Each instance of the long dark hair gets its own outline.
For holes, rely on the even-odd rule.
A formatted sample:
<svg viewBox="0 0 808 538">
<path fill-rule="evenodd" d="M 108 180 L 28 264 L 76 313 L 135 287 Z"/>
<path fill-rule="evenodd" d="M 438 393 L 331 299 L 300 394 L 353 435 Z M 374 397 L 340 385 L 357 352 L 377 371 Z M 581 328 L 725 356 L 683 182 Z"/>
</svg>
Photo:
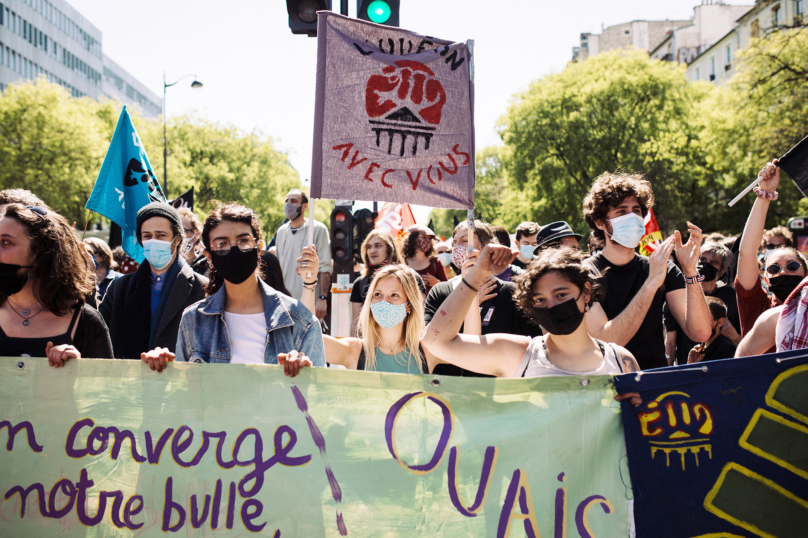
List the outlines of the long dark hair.
<svg viewBox="0 0 808 538">
<path fill-rule="evenodd" d="M 207 217 L 202 230 L 202 241 L 206 250 L 214 257 L 210 244 L 210 232 L 223 221 L 229 221 L 247 224 L 251 228 L 253 236 L 257 244 L 261 237 L 259 217 L 252 209 L 234 202 L 230 202 L 216 207 Z M 213 263 L 210 264 L 209 283 L 206 291 L 209 297 L 216 293 L 224 285 L 224 280 L 217 272 Z M 259 255 L 258 276 L 263 279 L 263 265 L 261 256 Z"/>
<path fill-rule="evenodd" d="M 33 282 L 33 293 L 37 301 L 57 316 L 65 315 L 70 309 L 83 306 L 86 298 L 95 292 L 95 275 L 90 269 L 85 253 L 72 228 L 63 217 L 51 209 L 44 207 L 36 212 L 25 206 L 15 203 L 6 205 L 1 216 L 15 219 L 22 224 L 31 241 L 30 248 L 35 257 L 29 276 Z M 0 303 L 8 297 L 0 295 Z"/>
<path fill-rule="evenodd" d="M 264 264 L 263 279 L 265 283 L 277 291 L 291 297 L 291 293 L 286 289 L 283 279 L 282 269 L 279 261 L 276 255 L 269 251 L 265 251 L 261 253 L 260 257 Z"/>
</svg>

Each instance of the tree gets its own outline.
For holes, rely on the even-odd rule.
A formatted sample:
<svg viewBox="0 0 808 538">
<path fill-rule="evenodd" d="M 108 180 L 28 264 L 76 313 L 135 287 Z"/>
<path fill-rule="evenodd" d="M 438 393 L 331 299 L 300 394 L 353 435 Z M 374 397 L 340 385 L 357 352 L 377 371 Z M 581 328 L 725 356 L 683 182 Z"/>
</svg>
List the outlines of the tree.
<svg viewBox="0 0 808 538">
<path fill-rule="evenodd" d="M 531 210 L 530 219 L 542 223 L 564 219 L 577 229 L 582 228 L 581 203 L 593 180 L 602 173 L 620 170 L 642 172 L 652 182 L 657 202 L 655 211 L 661 227 L 683 226 L 685 220 L 699 221 L 705 208 L 716 203 L 716 186 L 698 142 L 698 133 L 688 121 L 698 94 L 686 80 L 684 67 L 649 59 L 646 52 L 636 49 L 605 52 L 582 63 L 571 64 L 560 73 L 546 76 L 532 83 L 527 91 L 517 96 L 500 123 L 500 134 L 508 149 L 505 165 L 511 187 L 519 191 L 524 202 Z"/>
</svg>

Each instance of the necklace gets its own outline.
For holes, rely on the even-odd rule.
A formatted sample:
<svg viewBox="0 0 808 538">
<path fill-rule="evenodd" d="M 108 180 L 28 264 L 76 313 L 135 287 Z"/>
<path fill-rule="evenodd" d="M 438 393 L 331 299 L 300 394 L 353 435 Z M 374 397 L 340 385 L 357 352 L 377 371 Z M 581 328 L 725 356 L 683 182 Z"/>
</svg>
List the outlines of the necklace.
<svg viewBox="0 0 808 538">
<path fill-rule="evenodd" d="M 36 316 L 45 310 L 45 307 L 44 307 L 34 314 L 30 316 L 30 310 L 26 308 L 27 309 L 21 309 L 22 311 L 21 313 L 17 311 L 14 307 L 14 303 L 8 298 L 9 305 L 14 313 L 23 318 L 22 326 L 29 326 L 29 320 Z"/>
</svg>

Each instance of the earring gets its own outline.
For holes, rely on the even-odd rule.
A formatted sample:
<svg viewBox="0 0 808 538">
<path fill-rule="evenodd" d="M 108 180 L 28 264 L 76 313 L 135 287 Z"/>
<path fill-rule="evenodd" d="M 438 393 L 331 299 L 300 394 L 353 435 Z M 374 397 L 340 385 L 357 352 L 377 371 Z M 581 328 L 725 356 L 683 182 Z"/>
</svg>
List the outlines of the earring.
<svg viewBox="0 0 808 538">
<path fill-rule="evenodd" d="M 585 307 L 585 312 L 589 312 L 590 308 L 590 306 L 588 303 Z"/>
<path fill-rule="evenodd" d="M 35 274 L 33 270 L 34 269 L 29 269 L 27 276 L 29 280 L 34 280 L 35 278 Z"/>
</svg>

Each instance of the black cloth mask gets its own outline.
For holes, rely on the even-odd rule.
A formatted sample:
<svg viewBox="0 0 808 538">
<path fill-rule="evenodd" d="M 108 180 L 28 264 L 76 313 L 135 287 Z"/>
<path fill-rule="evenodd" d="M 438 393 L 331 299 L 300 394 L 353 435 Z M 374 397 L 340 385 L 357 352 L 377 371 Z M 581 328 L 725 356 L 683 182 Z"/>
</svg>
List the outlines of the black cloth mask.
<svg viewBox="0 0 808 538">
<path fill-rule="evenodd" d="M 697 266 L 698 271 L 700 275 L 704 277 L 704 282 L 710 282 L 716 280 L 718 274 L 718 270 L 712 265 L 708 263 L 702 263 Z"/>
<path fill-rule="evenodd" d="M 7 297 L 15 294 L 21 291 L 28 279 L 27 273 L 24 277 L 17 276 L 17 272 L 23 268 L 29 268 L 33 266 L 23 266 L 11 264 L 0 263 L 0 295 Z"/>
<path fill-rule="evenodd" d="M 769 289 L 781 302 L 785 302 L 788 297 L 791 293 L 802 281 L 805 277 L 797 275 L 782 275 L 782 276 L 769 277 Z"/>
<path fill-rule="evenodd" d="M 253 273 L 256 269 L 258 261 L 258 249 L 256 248 L 247 251 L 243 251 L 234 245 L 226 255 L 220 255 L 213 252 L 211 256 L 211 260 L 214 268 L 219 275 L 225 280 L 233 284 L 240 284 L 247 280 Z"/>
<path fill-rule="evenodd" d="M 542 328 L 552 335 L 568 335 L 572 333 L 579 327 L 583 320 L 585 313 L 580 311 L 577 305 L 577 301 L 580 297 L 580 294 L 578 298 L 572 299 L 556 305 L 550 308 L 533 308 L 534 318 Z"/>
</svg>

